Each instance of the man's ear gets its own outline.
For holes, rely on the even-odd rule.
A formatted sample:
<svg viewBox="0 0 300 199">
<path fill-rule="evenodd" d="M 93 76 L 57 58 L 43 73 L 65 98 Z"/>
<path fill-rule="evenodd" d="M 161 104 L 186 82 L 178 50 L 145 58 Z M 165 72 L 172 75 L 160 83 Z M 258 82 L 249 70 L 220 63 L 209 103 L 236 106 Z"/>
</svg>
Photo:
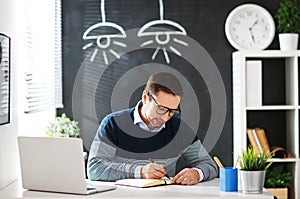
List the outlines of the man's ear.
<svg viewBox="0 0 300 199">
<path fill-rule="evenodd" d="M 142 101 L 144 105 L 147 101 L 148 96 L 148 92 L 144 90 L 142 94 Z"/>
</svg>

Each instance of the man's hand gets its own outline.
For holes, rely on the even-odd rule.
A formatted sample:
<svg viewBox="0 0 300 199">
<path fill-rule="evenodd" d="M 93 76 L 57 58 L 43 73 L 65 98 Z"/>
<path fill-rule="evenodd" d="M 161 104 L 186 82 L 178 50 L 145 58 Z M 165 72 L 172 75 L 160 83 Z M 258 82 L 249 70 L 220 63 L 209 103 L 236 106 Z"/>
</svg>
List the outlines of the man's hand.
<svg viewBox="0 0 300 199">
<path fill-rule="evenodd" d="M 144 179 L 161 179 L 166 173 L 166 171 L 163 166 L 155 163 L 150 163 L 142 167 L 141 172 L 141 178 Z"/>
<path fill-rule="evenodd" d="M 181 171 L 172 179 L 172 183 L 186 185 L 194 185 L 198 183 L 200 179 L 200 177 L 198 171 L 194 169 L 190 168 L 186 168 Z"/>
</svg>

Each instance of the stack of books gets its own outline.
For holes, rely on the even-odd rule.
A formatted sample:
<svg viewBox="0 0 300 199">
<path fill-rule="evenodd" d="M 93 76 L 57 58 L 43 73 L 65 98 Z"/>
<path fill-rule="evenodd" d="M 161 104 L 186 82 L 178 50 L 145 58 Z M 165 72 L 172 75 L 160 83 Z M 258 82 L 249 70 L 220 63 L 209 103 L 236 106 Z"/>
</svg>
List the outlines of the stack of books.
<svg viewBox="0 0 300 199">
<path fill-rule="evenodd" d="M 271 153 L 269 152 L 273 153 L 273 157 L 278 158 L 288 158 L 291 156 L 290 152 L 283 148 L 278 146 L 274 146 L 270 147 L 269 144 L 265 131 L 261 128 L 248 128 L 247 131 L 248 138 L 250 142 L 250 143 L 254 149 L 260 151 L 260 152 Z"/>
<path fill-rule="evenodd" d="M 270 152 L 269 142 L 268 141 L 264 130 L 260 128 L 248 128 L 247 131 L 248 138 L 250 142 L 254 149 L 258 150 L 262 152 L 263 151 L 267 153 L 271 153 Z"/>
</svg>

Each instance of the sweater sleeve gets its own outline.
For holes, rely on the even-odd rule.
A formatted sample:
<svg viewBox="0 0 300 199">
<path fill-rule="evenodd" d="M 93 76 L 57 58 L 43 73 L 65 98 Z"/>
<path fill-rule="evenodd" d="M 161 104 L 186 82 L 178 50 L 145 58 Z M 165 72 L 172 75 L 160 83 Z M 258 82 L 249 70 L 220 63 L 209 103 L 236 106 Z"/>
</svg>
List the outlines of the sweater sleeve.
<svg viewBox="0 0 300 199">
<path fill-rule="evenodd" d="M 88 178 L 92 180 L 110 181 L 114 181 L 119 179 L 128 178 L 133 178 L 138 175 L 134 173 L 137 172 L 136 167 L 139 165 L 132 161 L 120 157 L 116 157 L 116 152 L 117 150 L 113 142 L 114 138 L 113 137 L 113 125 L 111 125 L 111 120 L 105 118 L 101 123 L 91 146 L 88 160 L 87 171 Z"/>
<path fill-rule="evenodd" d="M 199 139 L 191 145 L 186 148 L 182 155 L 185 160 L 188 164 L 189 167 L 192 167 L 200 169 L 203 173 L 203 179 L 202 181 L 210 180 L 217 177 L 218 175 L 218 168 L 217 166 L 201 143 Z"/>
</svg>

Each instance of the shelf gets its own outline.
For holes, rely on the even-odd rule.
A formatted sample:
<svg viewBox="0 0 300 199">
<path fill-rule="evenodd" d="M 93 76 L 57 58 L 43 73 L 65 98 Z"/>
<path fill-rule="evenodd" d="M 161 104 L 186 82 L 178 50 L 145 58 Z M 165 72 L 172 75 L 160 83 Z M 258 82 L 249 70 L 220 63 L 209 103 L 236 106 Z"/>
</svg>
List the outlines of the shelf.
<svg viewBox="0 0 300 199">
<path fill-rule="evenodd" d="M 299 109 L 300 106 L 283 105 L 275 105 L 277 106 L 271 105 L 273 106 L 267 105 L 262 105 L 264 106 L 250 107 L 246 107 L 246 110 L 292 110 Z"/>
<path fill-rule="evenodd" d="M 297 159 L 295 158 L 284 158 L 286 159 L 278 158 L 272 158 L 268 160 L 268 162 L 272 162 L 271 161 L 275 163 L 282 163 L 287 162 L 285 163 L 292 162 L 297 162 Z"/>
<path fill-rule="evenodd" d="M 255 51 L 237 51 L 232 54 L 233 68 L 232 67 L 233 92 L 233 160 L 236 160 L 239 155 L 246 149 L 248 145 L 247 128 L 252 128 L 259 127 L 264 129 L 270 146 L 280 146 L 288 150 L 293 156 L 285 159 L 277 158 L 272 158 L 268 161 L 285 165 L 286 169 L 295 176 L 292 187 L 289 191 L 289 198 L 300 199 L 300 190 L 297 189 L 300 187 L 300 137 L 299 133 L 300 129 L 300 61 L 300 50 L 294 51 L 266 50 L 259 50 Z M 247 106 L 247 84 L 248 78 L 247 69 L 252 65 L 247 65 L 251 61 L 261 61 L 262 65 L 262 70 L 257 72 L 258 77 L 262 72 L 262 83 L 257 85 L 260 86 L 256 91 L 262 93 L 249 93 L 253 96 L 258 96 L 257 101 L 262 103 L 257 103 L 253 106 Z"/>
<path fill-rule="evenodd" d="M 297 56 L 300 56 L 300 50 L 294 51 L 289 51 L 271 50 L 260 51 L 254 50 L 256 51 L 250 51 L 246 50 L 244 51 L 237 51 L 233 53 L 236 57 L 237 55 L 241 56 L 244 56 L 250 58 L 285 58 Z"/>
</svg>

